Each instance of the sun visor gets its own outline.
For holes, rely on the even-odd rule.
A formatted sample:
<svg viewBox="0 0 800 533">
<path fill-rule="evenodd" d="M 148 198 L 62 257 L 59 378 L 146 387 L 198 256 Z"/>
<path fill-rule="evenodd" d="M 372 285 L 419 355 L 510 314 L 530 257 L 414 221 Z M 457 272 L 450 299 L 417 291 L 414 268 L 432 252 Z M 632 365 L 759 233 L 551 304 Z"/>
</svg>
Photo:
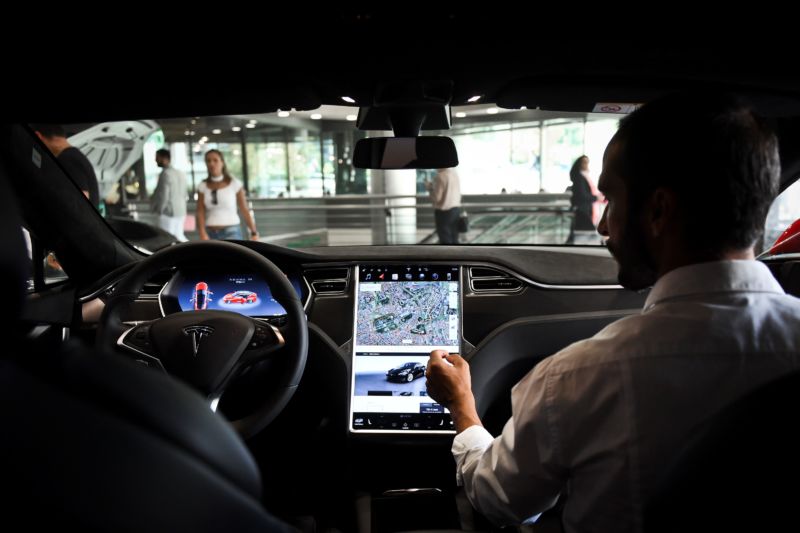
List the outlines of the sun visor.
<svg viewBox="0 0 800 533">
<path fill-rule="evenodd" d="M 596 83 L 588 83 L 584 80 L 575 80 L 554 82 L 533 79 L 515 80 L 499 90 L 496 96 L 496 106 L 513 110 L 522 108 L 589 113 L 594 112 L 625 113 L 656 97 L 674 91 L 671 87 L 658 87 L 638 84 L 631 86 L 625 85 L 621 86 Z"/>
<path fill-rule="evenodd" d="M 496 106 L 508 109 L 518 109 L 522 108 L 590 113 L 629 113 L 642 104 L 672 92 L 687 91 L 707 91 L 730 92 L 739 95 L 764 117 L 800 116 L 800 93 L 789 90 L 772 89 L 713 81 L 695 80 L 674 80 L 616 79 L 612 81 L 577 79 L 551 80 L 529 78 L 514 81 L 500 89 L 496 95 Z"/>
<path fill-rule="evenodd" d="M 322 98 L 311 86 L 304 84 L 263 87 L 259 84 L 244 84 L 235 91 L 223 90 L 210 99 L 207 91 L 193 91 L 189 87 L 183 94 L 160 98 L 153 98 L 139 85 L 135 86 L 136 90 L 130 87 L 120 87 L 110 91 L 107 87 L 84 88 L 71 94 L 69 98 L 53 98 L 51 93 L 37 88 L 31 91 L 9 108 L 7 120 L 31 123 L 56 123 L 60 124 L 109 122 L 125 120 L 171 118 L 175 117 L 270 113 L 279 110 L 295 109 L 301 111 L 317 109 L 322 105 Z"/>
</svg>

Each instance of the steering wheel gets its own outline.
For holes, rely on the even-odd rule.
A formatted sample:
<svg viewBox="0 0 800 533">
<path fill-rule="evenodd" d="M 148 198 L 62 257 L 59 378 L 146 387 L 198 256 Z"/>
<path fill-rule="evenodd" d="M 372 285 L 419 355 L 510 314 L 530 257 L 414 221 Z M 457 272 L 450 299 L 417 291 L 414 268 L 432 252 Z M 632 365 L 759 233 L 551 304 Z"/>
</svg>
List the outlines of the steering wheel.
<svg viewBox="0 0 800 533">
<path fill-rule="evenodd" d="M 281 270 L 260 254 L 241 245 L 220 241 L 206 241 L 179 244 L 166 248 L 141 261 L 120 280 L 105 306 L 98 329 L 97 342 L 100 353 L 121 352 L 146 365 L 157 368 L 188 383 L 204 395 L 214 411 L 229 382 L 251 364 L 268 359 L 275 360 L 276 383 L 262 403 L 251 414 L 231 422 L 243 437 L 249 437 L 263 429 L 281 412 L 295 392 L 305 367 L 308 347 L 308 330 L 303 306 L 295 290 Z M 274 297 L 287 311 L 286 325 L 279 329 L 266 322 L 228 311 L 202 310 L 174 313 L 159 319 L 133 324 L 122 323 L 121 315 L 131 307 L 146 282 L 154 275 L 167 268 L 218 264 L 221 258 L 241 269 L 261 276 L 268 284 Z"/>
</svg>

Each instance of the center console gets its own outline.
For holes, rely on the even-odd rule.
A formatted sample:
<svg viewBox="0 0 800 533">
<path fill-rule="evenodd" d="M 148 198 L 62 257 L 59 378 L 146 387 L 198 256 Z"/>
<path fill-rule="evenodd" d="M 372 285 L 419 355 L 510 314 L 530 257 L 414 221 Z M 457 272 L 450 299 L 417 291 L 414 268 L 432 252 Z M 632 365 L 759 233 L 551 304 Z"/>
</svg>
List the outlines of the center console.
<svg viewBox="0 0 800 533">
<path fill-rule="evenodd" d="M 348 426 L 353 457 L 357 457 L 357 484 L 363 491 L 358 499 L 359 532 L 380 532 L 461 527 L 459 512 L 456 505 L 454 467 L 450 446 L 455 433 L 449 411 L 432 399 L 427 393 L 425 372 L 431 351 L 437 349 L 460 354 L 462 345 L 462 270 L 460 266 L 442 263 L 388 264 L 375 263 L 356 266 Z"/>
</svg>

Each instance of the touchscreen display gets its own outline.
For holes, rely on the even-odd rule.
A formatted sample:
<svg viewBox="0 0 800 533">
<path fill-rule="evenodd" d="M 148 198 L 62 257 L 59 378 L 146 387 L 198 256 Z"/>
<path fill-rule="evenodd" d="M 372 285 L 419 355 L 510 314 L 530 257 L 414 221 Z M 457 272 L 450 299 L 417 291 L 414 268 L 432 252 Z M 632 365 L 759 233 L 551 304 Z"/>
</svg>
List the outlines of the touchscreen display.
<svg viewBox="0 0 800 533">
<path fill-rule="evenodd" d="M 272 297 L 270 289 L 266 282 L 258 276 L 250 275 L 226 274 L 187 274 L 179 283 L 177 294 L 178 303 L 181 311 L 203 310 L 207 309 L 231 311 L 250 316 L 278 316 L 286 314 L 285 309 Z M 300 283 L 298 279 L 289 278 L 299 297 L 301 294 Z"/>
<path fill-rule="evenodd" d="M 359 267 L 354 330 L 354 349 L 351 406 L 351 430 L 376 432 L 397 431 L 451 432 L 453 428 L 449 412 L 427 395 L 424 373 L 430 352 L 435 348 L 459 353 L 461 334 L 461 288 L 459 267 L 436 265 L 372 266 Z"/>
</svg>

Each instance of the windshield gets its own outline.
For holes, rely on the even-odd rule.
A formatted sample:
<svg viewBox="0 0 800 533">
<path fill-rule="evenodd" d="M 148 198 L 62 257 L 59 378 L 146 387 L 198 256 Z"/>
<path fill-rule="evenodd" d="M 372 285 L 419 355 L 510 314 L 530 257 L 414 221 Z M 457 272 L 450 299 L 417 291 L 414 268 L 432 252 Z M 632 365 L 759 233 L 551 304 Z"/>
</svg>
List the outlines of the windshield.
<svg viewBox="0 0 800 533">
<path fill-rule="evenodd" d="M 391 133 L 356 129 L 357 107 L 325 106 L 313 111 L 282 111 L 268 114 L 181 118 L 64 126 L 70 143 L 88 156 L 99 182 L 100 210 L 119 235 L 138 248 L 153 251 L 177 241 L 212 238 L 257 240 L 293 248 L 342 245 L 447 244 L 474 245 L 487 244 L 602 245 L 595 229 L 605 203 L 596 186 L 604 150 L 623 115 L 502 109 L 489 105 L 452 107 L 452 128 L 424 134 L 451 136 L 457 149 L 460 164 L 455 169 L 371 170 L 355 168 L 352 163 L 353 146 L 361 138 L 387 135 Z M 150 235 L 138 225 L 152 229 Z"/>
</svg>

